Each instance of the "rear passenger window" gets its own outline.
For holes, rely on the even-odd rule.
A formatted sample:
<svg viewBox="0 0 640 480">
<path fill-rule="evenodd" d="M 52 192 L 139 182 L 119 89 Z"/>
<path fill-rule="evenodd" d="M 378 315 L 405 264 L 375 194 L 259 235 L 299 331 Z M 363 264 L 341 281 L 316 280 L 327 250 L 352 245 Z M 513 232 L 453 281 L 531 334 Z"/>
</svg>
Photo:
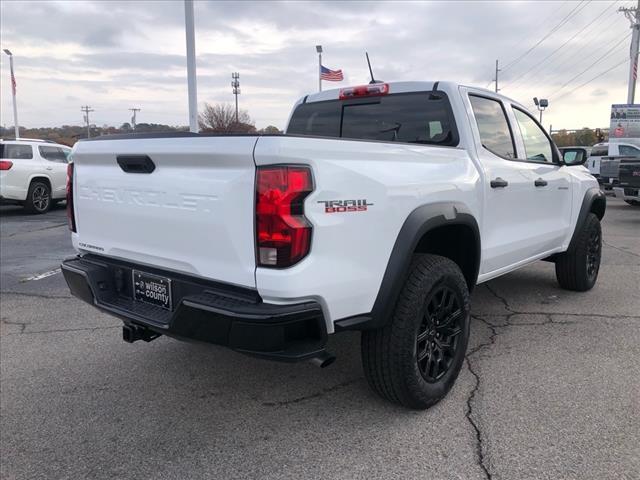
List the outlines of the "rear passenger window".
<svg viewBox="0 0 640 480">
<path fill-rule="evenodd" d="M 49 146 L 39 146 L 39 151 L 41 156 L 47 160 L 60 163 L 67 163 L 67 156 L 62 148 Z"/>
<path fill-rule="evenodd" d="M 0 157 L 4 159 L 33 159 L 33 153 L 32 146 L 28 145 L 10 144 L 4 144 L 0 146 L 1 151 L 0 153 Z"/>
<path fill-rule="evenodd" d="M 505 111 L 501 103 L 496 100 L 479 96 L 469 95 L 478 128 L 481 141 L 483 147 L 498 156 L 509 159 L 514 159 L 516 155 L 513 139 Z"/>
</svg>

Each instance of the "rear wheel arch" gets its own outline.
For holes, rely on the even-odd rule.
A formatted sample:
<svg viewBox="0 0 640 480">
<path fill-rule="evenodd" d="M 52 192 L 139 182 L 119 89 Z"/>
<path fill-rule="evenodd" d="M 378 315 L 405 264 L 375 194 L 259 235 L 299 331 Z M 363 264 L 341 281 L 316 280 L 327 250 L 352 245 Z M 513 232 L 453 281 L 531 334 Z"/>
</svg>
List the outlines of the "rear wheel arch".
<svg viewBox="0 0 640 480">
<path fill-rule="evenodd" d="M 400 230 L 391 253 L 371 314 L 336 322 L 337 328 L 368 330 L 382 327 L 389 321 L 398 298 L 409 273 L 412 259 L 415 253 L 428 253 L 443 256 L 452 260 L 459 266 L 471 291 L 476 283 L 479 270 L 481 250 L 479 227 L 475 218 L 464 204 L 448 202 L 419 206 L 408 216 Z"/>
<path fill-rule="evenodd" d="M 52 192 L 52 184 L 50 178 L 46 176 L 42 175 L 34 175 L 34 176 L 30 178 L 29 185 L 29 186 L 33 183 L 37 181 L 40 181 L 48 185 L 50 191 Z"/>
<path fill-rule="evenodd" d="M 606 208 L 606 197 L 603 191 L 596 187 L 592 187 L 585 192 L 578 216 L 572 237 L 568 249 L 575 248 L 579 233 L 581 232 L 589 213 L 594 213 L 598 218 L 601 221 L 605 214 Z"/>
</svg>

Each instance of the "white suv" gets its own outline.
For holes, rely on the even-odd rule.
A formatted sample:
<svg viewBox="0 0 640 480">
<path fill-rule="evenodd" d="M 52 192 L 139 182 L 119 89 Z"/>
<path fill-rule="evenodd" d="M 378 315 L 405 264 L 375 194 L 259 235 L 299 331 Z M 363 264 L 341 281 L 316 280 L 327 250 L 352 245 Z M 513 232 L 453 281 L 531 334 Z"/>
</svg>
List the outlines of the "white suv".
<svg viewBox="0 0 640 480">
<path fill-rule="evenodd" d="M 24 139 L 17 140 L 0 140 L 0 200 L 4 203 L 15 203 L 23 205 L 31 213 L 43 214 L 47 212 L 53 203 L 65 199 L 66 193 L 66 182 L 68 158 L 71 151 L 69 147 L 44 140 Z"/>
</svg>

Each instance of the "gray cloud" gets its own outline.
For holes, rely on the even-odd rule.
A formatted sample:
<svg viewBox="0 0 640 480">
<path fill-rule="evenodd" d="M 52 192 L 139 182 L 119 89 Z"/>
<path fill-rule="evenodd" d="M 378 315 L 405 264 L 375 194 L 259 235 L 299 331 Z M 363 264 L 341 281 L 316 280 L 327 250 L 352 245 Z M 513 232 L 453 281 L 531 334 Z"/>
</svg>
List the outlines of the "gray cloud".
<svg viewBox="0 0 640 480">
<path fill-rule="evenodd" d="M 290 102 L 316 88 L 317 66 L 314 45 L 321 42 L 325 47 L 324 63 L 331 68 L 342 68 L 350 84 L 369 81 L 363 52 L 370 51 L 376 76 L 387 81 L 418 79 L 454 80 L 484 87 L 492 80 L 495 58 L 499 58 L 503 67 L 526 51 L 576 5 L 551 2 L 516 3 L 502 2 L 238 2 L 196 2 L 199 101 L 230 101 L 230 72 L 241 72 L 242 100 L 258 123 L 286 119 Z M 78 110 L 61 103 L 89 97 L 106 112 L 124 109 L 120 102 L 135 102 L 166 117 L 173 115 L 176 123 L 184 120 L 186 92 L 182 1 L 92 2 L 14 2 L 3 2 L 0 40 L 17 44 L 28 53 L 16 53 L 22 122 L 35 124 L 62 122 L 66 111 Z M 612 2 L 591 2 L 582 12 L 520 62 L 501 73 L 503 92 L 520 100 L 554 93 L 563 83 L 589 64 L 589 57 L 601 55 L 601 46 L 627 33 L 627 24 L 621 15 L 608 15 L 604 23 L 596 22 L 561 51 L 538 67 L 534 66 L 604 10 Z M 624 66 L 571 95 L 571 102 L 553 104 L 547 115 L 567 117 L 578 103 L 623 101 L 615 92 L 623 91 L 624 71 Z M 612 56 L 559 92 L 557 97 L 625 57 L 626 41 Z M 37 110 L 40 99 L 46 99 L 55 115 L 45 116 Z M 7 123 L 7 95 L 4 81 L 2 85 L 2 121 Z M 168 110 L 161 112 L 155 105 L 161 104 Z M 598 117 L 590 111 L 594 123 Z"/>
</svg>

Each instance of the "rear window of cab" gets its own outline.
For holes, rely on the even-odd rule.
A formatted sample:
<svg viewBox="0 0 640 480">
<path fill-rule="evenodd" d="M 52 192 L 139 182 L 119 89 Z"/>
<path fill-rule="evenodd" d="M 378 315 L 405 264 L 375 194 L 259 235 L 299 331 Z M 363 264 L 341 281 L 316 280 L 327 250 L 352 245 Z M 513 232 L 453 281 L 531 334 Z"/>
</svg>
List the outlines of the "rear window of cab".
<svg viewBox="0 0 640 480">
<path fill-rule="evenodd" d="M 380 96 L 306 103 L 298 105 L 293 113 L 286 134 L 316 136 L 379 141 L 424 144 L 446 146 L 457 146 L 459 141 L 453 114 L 449 100 L 443 91 L 431 92 L 421 92 L 403 93 Z"/>
</svg>

